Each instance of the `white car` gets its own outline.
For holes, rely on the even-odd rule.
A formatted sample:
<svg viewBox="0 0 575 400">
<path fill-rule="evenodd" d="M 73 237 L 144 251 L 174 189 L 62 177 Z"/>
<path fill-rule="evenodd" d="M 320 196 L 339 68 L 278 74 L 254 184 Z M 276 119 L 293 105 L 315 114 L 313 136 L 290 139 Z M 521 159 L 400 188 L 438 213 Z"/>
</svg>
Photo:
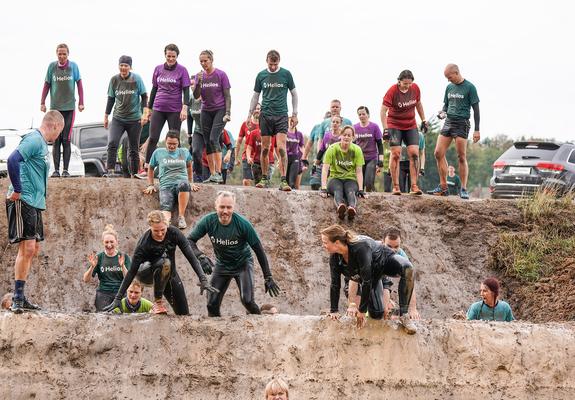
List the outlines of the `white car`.
<svg viewBox="0 0 575 400">
<path fill-rule="evenodd" d="M 29 132 L 29 130 L 19 130 L 8 129 L 4 130 L 0 130 L 0 176 L 7 176 L 7 160 L 11 153 L 16 149 L 20 142 L 22 136 Z M 71 144 L 71 157 L 68 171 L 72 177 L 81 177 L 85 176 L 85 171 L 83 162 L 80 151 L 74 144 Z M 50 177 L 54 169 L 52 158 L 52 145 L 48 144 L 50 165 L 49 175 Z M 61 155 L 60 165 L 62 166 L 63 162 Z"/>
</svg>

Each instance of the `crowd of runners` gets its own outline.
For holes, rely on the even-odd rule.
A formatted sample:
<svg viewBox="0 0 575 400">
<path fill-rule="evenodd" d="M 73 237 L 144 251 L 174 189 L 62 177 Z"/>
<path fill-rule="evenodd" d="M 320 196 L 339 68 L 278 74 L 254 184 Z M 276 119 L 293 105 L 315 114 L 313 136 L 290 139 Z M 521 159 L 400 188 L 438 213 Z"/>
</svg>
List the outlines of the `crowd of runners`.
<svg viewBox="0 0 575 400">
<path fill-rule="evenodd" d="M 102 234 L 103 252 L 88 254 L 83 282 L 99 277 L 95 301 L 96 311 L 167 313 L 165 298 L 177 316 L 190 314 L 184 286 L 176 268 L 175 249 L 179 248 L 197 277 L 200 293 L 207 292 L 207 312 L 210 317 L 221 316 L 221 303 L 232 279 L 239 288 L 241 302 L 249 314 L 263 313 L 254 297 L 254 252 L 264 278 L 265 292 L 274 297 L 281 294 L 260 238 L 250 222 L 235 211 L 236 199 L 232 192 L 220 190 L 215 199 L 215 211 L 200 218 L 186 236 L 181 230 L 188 228 L 184 216 L 191 192 L 201 188 L 195 183 L 224 184 L 227 172 L 241 164 L 244 184 L 269 189 L 274 167 L 280 170 L 279 190 L 288 191 L 300 187 L 302 172 L 311 166 L 311 185 L 322 197 L 333 196 L 338 218 L 353 220 L 357 213 L 357 200 L 375 189 L 375 177 L 388 167 L 391 194 L 423 195 L 417 184 L 417 176 L 424 174 L 424 134 L 428 128 L 419 89 L 410 70 L 403 70 L 383 98 L 380 114 L 383 130 L 371 120 L 368 106 L 357 107 L 358 124 L 341 116 L 341 101 L 333 100 L 324 120 L 314 127 L 307 142 L 298 127 L 298 95 L 292 74 L 280 65 L 280 54 L 272 49 L 266 56 L 267 67 L 257 74 L 247 117 L 240 130 L 235 148 L 225 126 L 231 119 L 231 85 L 225 72 L 214 67 L 214 54 L 206 49 L 198 55 L 202 71 L 190 76 L 186 68 L 178 63 L 179 48 L 171 43 L 164 48 L 165 62 L 155 68 L 149 96 L 140 76 L 131 72 L 132 60 L 128 55 L 119 57 L 119 73 L 110 79 L 104 124 L 109 130 L 107 176 L 113 177 L 118 145 L 123 134 L 127 133 L 130 176 L 147 179 L 146 195 L 159 192 L 160 210 L 152 210 L 147 217 L 149 228 L 142 234 L 131 257 L 119 250 L 117 231 L 109 224 Z M 45 100 L 50 93 L 52 103 L 39 128 L 27 134 L 7 162 L 11 181 L 7 203 L 9 242 L 19 244 L 15 267 L 15 288 L 9 308 L 15 313 L 40 309 L 25 297 L 24 288 L 32 261 L 43 238 L 42 212 L 46 207 L 46 190 L 48 177 L 47 142 L 54 142 L 54 177 L 68 177 L 71 130 L 74 117 L 76 84 L 80 96 L 78 110 L 83 111 L 83 88 L 78 66 L 68 59 L 69 48 L 64 44 L 56 46 L 58 60 L 50 64 L 42 93 L 41 110 L 46 111 Z M 391 226 L 377 238 L 366 237 L 336 224 L 321 230 L 322 245 L 329 254 L 330 284 L 330 318 L 338 320 L 341 292 L 348 298 L 346 314 L 355 319 L 360 329 L 367 319 L 396 318 L 410 335 L 417 331 L 413 320 L 419 319 L 414 288 L 414 268 L 401 246 L 401 231 Z M 479 101 L 475 87 L 461 76 L 458 66 L 449 63 L 443 74 L 449 80 L 440 117 L 446 119 L 434 153 L 440 173 L 440 183 L 430 194 L 444 196 L 454 193 L 467 200 L 467 167 L 465 152 L 470 125 L 470 109 L 474 109 L 474 142 L 479 140 Z M 470 307 L 468 319 L 513 320 L 512 312 L 506 302 L 498 301 L 498 281 L 486 280 L 481 289 L 483 301 Z M 445 162 L 445 151 L 454 140 L 458 152 L 460 177 Z M 197 242 L 206 235 L 212 243 L 215 262 L 198 248 Z M 190 150 L 180 147 L 180 125 L 187 118 Z M 397 308 L 391 298 L 392 277 L 399 278 Z M 142 298 L 142 284 L 154 287 L 152 302 Z M 156 147 L 166 121 L 169 127 L 164 148 Z M 407 159 L 407 175 L 400 174 L 402 145 Z M 150 129 L 144 149 L 140 148 L 142 127 Z M 390 142 L 389 163 L 385 160 L 384 142 Z M 177 227 L 171 225 L 172 213 L 178 211 Z M 63 171 L 59 171 L 60 145 L 63 150 Z M 308 160 L 314 146 L 318 152 L 314 160 Z M 288 112 L 288 93 L 291 97 L 291 116 Z M 269 312 L 278 312 L 272 305 L 265 305 Z M 416 110 L 422 122 L 416 123 Z"/>
</svg>

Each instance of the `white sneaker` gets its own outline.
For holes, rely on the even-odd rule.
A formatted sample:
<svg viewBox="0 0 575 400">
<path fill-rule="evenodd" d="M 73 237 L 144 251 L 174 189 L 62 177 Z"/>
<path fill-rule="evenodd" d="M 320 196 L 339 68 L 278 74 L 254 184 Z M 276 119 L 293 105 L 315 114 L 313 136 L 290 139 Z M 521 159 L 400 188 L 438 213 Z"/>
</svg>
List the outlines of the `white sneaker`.
<svg viewBox="0 0 575 400">
<path fill-rule="evenodd" d="M 181 229 L 186 229 L 187 227 L 187 225 L 184 216 L 179 216 L 178 221 L 178 228 Z"/>
</svg>

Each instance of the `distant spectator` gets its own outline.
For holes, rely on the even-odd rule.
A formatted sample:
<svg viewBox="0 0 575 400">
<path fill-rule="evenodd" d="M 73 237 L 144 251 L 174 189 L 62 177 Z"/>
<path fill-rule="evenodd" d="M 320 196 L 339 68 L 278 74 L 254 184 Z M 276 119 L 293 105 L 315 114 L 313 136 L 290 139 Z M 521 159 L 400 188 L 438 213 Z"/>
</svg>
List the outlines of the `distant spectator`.
<svg viewBox="0 0 575 400">
<path fill-rule="evenodd" d="M 459 194 L 461 190 L 461 181 L 459 176 L 455 173 L 455 169 L 454 166 L 450 165 L 448 167 L 447 183 L 450 196 L 451 195 L 459 195 Z"/>
<path fill-rule="evenodd" d="M 289 398 L 288 390 L 289 388 L 287 384 L 283 379 L 279 378 L 274 378 L 266 385 L 265 392 L 265 400 L 288 400 Z"/>
<path fill-rule="evenodd" d="M 5 310 L 9 310 L 10 308 L 11 307 L 13 294 L 11 292 L 7 292 L 2 298 L 1 303 L 1 309 Z"/>
<path fill-rule="evenodd" d="M 500 285 L 498 280 L 494 278 L 486 278 L 480 286 L 480 294 L 483 300 L 473 303 L 467 311 L 467 320 L 504 321 L 513 321 L 514 319 L 510 305 L 506 302 L 498 299 L 500 291 Z"/>
<path fill-rule="evenodd" d="M 141 282 L 135 279 L 128 288 L 126 297 L 121 300 L 121 305 L 113 310 L 114 313 L 148 313 L 152 310 L 153 306 L 152 302 L 142 297 L 143 287 Z"/>
</svg>

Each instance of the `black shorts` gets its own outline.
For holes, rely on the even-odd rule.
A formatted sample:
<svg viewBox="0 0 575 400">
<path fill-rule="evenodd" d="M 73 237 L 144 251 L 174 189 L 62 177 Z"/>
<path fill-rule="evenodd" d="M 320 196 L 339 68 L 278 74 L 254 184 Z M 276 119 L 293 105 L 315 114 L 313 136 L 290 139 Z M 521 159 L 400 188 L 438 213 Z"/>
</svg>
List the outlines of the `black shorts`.
<svg viewBox="0 0 575 400">
<path fill-rule="evenodd" d="M 254 177 L 252 172 L 252 168 L 250 164 L 248 164 L 247 160 L 242 160 L 242 171 L 243 179 L 250 180 L 254 180 Z"/>
<path fill-rule="evenodd" d="M 266 116 L 262 114 L 260 118 L 259 124 L 261 136 L 273 136 L 279 133 L 287 133 L 288 129 L 288 115 L 278 116 Z"/>
<path fill-rule="evenodd" d="M 44 236 L 41 210 L 29 205 L 21 200 L 14 201 L 7 199 L 6 202 L 6 208 L 8 220 L 8 238 L 10 243 L 18 243 L 25 240 L 29 240 L 44 241 Z"/>
<path fill-rule="evenodd" d="M 419 146 L 419 133 L 417 129 L 402 130 L 398 129 L 390 128 L 388 130 L 390 137 L 390 147 L 398 146 L 402 146 L 402 141 L 407 146 L 414 145 Z"/>
<path fill-rule="evenodd" d="M 470 131 L 470 119 L 460 119 L 458 120 L 447 118 L 445 122 L 443 127 L 440 132 L 442 136 L 455 138 L 459 137 L 467 139 Z"/>
</svg>

